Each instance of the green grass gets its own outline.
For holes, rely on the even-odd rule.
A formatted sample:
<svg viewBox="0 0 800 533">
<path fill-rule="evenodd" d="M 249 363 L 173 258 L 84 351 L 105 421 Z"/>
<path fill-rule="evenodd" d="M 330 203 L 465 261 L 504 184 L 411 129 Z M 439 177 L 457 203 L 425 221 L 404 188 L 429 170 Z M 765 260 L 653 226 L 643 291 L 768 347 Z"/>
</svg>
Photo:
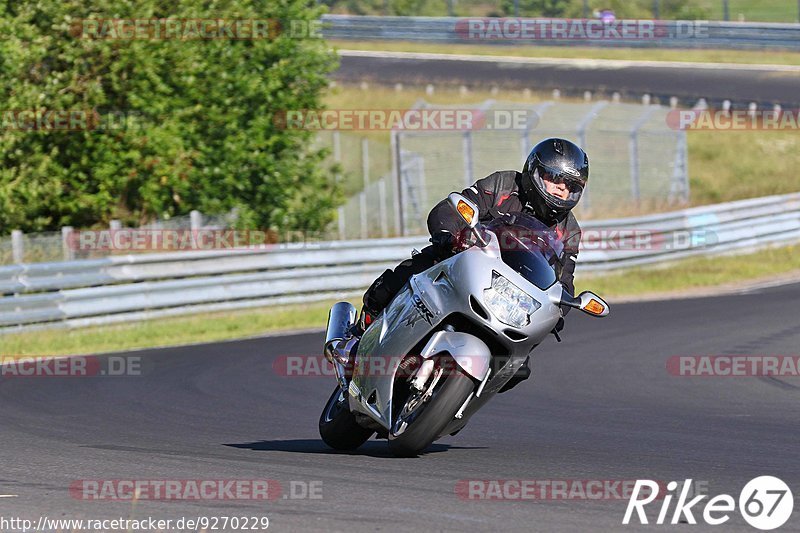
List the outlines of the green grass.
<svg viewBox="0 0 800 533">
<path fill-rule="evenodd" d="M 516 45 L 484 45 L 404 42 L 403 41 L 381 42 L 330 41 L 336 49 L 370 50 L 499 56 L 513 56 L 541 58 L 596 59 L 720 63 L 800 65 L 800 52 L 780 51 L 722 50 L 712 49 L 672 50 L 666 49 L 571 47 Z"/>
<path fill-rule="evenodd" d="M 791 0 L 729 0 L 729 11 L 731 20 L 736 21 L 742 18 L 747 21 L 774 22 L 796 22 L 798 18 L 798 4 Z M 723 16 L 722 0 L 695 0 L 694 3 L 707 10 L 710 19 L 722 20 Z"/>
<path fill-rule="evenodd" d="M 630 269 L 622 273 L 580 276 L 576 277 L 576 291 L 585 290 L 592 290 L 601 295 L 612 297 L 632 296 L 663 293 L 710 287 L 756 279 L 769 279 L 775 276 L 795 272 L 800 273 L 800 245 L 770 248 L 751 254 L 694 258 L 656 267 Z"/>
<path fill-rule="evenodd" d="M 688 134 L 690 181 L 692 205 L 701 205 L 776 194 L 782 194 L 800 191 L 800 175 L 796 170 L 800 148 L 800 136 L 797 131 L 767 132 L 745 131 L 725 131 L 717 132 L 691 131 Z"/>
<path fill-rule="evenodd" d="M 324 328 L 331 301 L 312 304 L 263 308 L 221 313 L 209 313 L 190 316 L 130 323 L 125 325 L 93 327 L 73 330 L 51 330 L 3 335 L 1 358 L 28 355 L 44 356 L 106 352 L 158 346 L 218 341 L 252 336 L 286 329 Z M 626 272 L 601 275 L 580 275 L 580 265 L 576 282 L 576 290 L 591 290 L 611 300 L 632 296 L 662 294 L 765 278 L 796 272 L 800 275 L 800 246 L 766 249 L 754 254 L 691 259 L 660 267 L 630 269 Z M 358 305 L 359 298 L 353 298 L 351 302 Z"/>
<path fill-rule="evenodd" d="M 513 5 L 512 1 L 500 2 L 491 2 L 484 0 L 461 0 L 450 3 L 445 0 L 428 0 L 418 3 L 401 2 L 396 0 L 372 1 L 348 0 L 328 2 L 332 7 L 332 12 L 342 14 L 448 16 L 448 3 L 454 16 L 472 16 L 476 17 L 511 16 Z M 796 22 L 798 17 L 798 6 L 793 0 L 729 0 L 729 11 L 731 20 L 739 20 L 740 16 L 749 21 Z M 699 19 L 723 20 L 723 0 L 689 0 L 683 3 L 670 0 L 660 0 L 660 17 L 664 19 Z M 520 2 L 521 17 L 542 17 L 548 15 L 559 17 L 584 17 L 584 0 L 569 0 L 565 2 Z M 613 9 L 619 18 L 652 18 L 654 0 L 588 0 L 590 16 L 595 9 Z M 542 4 L 563 6 L 561 11 L 544 12 Z"/>
<path fill-rule="evenodd" d="M 34 355 L 43 356 L 106 352 L 166 345 L 177 345 L 240 338 L 278 331 L 295 329 L 324 328 L 332 301 L 260 308 L 255 309 L 208 313 L 114 325 L 82 328 L 69 330 L 59 329 L 1 335 L 2 349 L 0 357 L 23 355 Z M 358 299 L 352 299 L 353 303 L 357 305 Z"/>
</svg>

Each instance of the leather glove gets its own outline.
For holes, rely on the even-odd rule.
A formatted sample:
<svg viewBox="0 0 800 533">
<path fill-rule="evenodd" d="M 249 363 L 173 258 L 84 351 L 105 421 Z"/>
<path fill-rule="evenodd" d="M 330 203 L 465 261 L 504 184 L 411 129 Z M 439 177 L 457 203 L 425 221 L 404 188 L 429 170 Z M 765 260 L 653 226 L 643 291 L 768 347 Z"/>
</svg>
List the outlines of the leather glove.
<svg viewBox="0 0 800 533">
<path fill-rule="evenodd" d="M 430 242 L 439 250 L 443 251 L 447 251 L 452 250 L 455 241 L 454 237 L 451 233 L 442 231 L 436 233 L 430 238 Z"/>
</svg>

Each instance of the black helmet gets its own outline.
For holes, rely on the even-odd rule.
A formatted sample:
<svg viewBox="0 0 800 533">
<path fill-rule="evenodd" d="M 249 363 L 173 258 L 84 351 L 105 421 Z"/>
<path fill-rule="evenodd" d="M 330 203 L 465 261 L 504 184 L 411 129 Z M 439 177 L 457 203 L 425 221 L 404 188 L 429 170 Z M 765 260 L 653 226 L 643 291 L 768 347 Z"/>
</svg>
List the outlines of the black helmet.
<svg viewBox="0 0 800 533">
<path fill-rule="evenodd" d="M 538 217 L 544 221 L 551 224 L 561 220 L 576 206 L 581 197 L 589 176 L 589 167 L 588 156 L 582 149 L 572 142 L 562 139 L 551 138 L 541 142 L 532 149 L 523 166 L 521 184 L 527 201 Z M 569 197 L 564 200 L 547 192 L 543 180 L 566 184 L 569 191 Z"/>
</svg>

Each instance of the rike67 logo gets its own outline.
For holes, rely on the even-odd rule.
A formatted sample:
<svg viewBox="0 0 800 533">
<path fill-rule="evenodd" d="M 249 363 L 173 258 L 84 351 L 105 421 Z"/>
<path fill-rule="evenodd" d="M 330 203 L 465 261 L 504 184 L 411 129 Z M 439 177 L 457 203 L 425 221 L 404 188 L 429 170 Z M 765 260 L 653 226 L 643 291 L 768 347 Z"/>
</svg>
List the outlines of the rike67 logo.
<svg viewBox="0 0 800 533">
<path fill-rule="evenodd" d="M 688 499 L 693 480 L 687 479 L 681 488 L 677 481 L 668 482 L 665 495 L 659 493 L 660 484 L 650 480 L 637 480 L 630 498 L 622 523 L 628 526 L 635 511 L 640 524 L 649 524 L 644 508 L 657 499 L 661 499 L 661 505 L 656 524 L 698 524 L 692 511 L 700 512 L 705 523 L 711 525 L 721 525 L 727 523 L 737 506 L 733 496 L 723 494 L 713 497 L 702 506 L 701 502 L 709 496 L 704 494 Z M 771 476 L 760 476 L 749 481 L 739 494 L 738 509 L 745 521 L 751 526 L 760 530 L 773 530 L 785 524 L 792 514 L 794 501 L 791 490 L 781 479 Z M 670 520 L 668 517 L 673 499 L 677 494 L 678 498 Z"/>
</svg>

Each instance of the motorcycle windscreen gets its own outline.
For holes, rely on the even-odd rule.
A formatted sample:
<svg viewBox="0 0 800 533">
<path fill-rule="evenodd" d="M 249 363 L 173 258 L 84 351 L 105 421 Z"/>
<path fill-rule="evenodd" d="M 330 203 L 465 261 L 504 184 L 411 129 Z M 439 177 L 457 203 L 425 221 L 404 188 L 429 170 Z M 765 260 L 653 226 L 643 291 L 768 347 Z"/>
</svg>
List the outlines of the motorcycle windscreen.
<svg viewBox="0 0 800 533">
<path fill-rule="evenodd" d="M 503 261 L 527 280 L 542 290 L 546 290 L 556 282 L 556 275 L 554 266 L 558 260 L 558 256 L 563 248 L 563 244 L 557 237 L 554 231 L 535 218 L 525 213 L 515 213 L 497 218 L 485 226 L 497 235 Z"/>
<path fill-rule="evenodd" d="M 544 256 L 542 252 L 536 249 L 531 250 L 501 250 L 501 255 L 504 263 L 516 271 L 524 278 L 540 289 L 546 290 L 556 282 L 556 275 L 554 269 Z"/>
</svg>

